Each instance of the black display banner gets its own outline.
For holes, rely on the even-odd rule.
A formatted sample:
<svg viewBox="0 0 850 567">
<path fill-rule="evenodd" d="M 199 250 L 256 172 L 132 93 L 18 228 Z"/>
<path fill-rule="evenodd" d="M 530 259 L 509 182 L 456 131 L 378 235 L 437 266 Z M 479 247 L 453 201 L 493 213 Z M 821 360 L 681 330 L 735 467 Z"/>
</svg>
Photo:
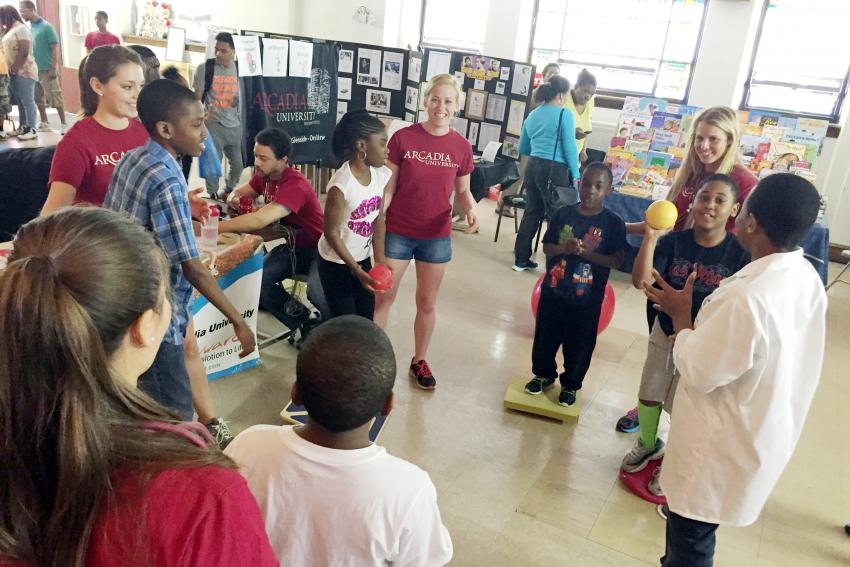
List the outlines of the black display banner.
<svg viewBox="0 0 850 567">
<path fill-rule="evenodd" d="M 242 77 L 245 97 L 248 102 L 245 138 L 248 143 L 248 160 L 246 165 L 253 165 L 253 139 L 258 132 L 267 127 L 281 127 L 291 136 L 293 145 L 290 160 L 294 164 L 313 163 L 329 158 L 331 154 L 330 134 L 334 129 L 336 122 L 337 94 L 337 70 L 339 45 L 331 42 L 313 42 L 313 48 L 311 77 Z"/>
</svg>

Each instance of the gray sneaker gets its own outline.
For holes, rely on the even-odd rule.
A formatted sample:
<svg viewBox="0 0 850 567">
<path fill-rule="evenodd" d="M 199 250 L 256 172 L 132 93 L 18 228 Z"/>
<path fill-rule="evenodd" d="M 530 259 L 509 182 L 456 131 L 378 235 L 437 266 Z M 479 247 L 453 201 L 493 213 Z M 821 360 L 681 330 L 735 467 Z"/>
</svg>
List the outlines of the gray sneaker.
<svg viewBox="0 0 850 567">
<path fill-rule="evenodd" d="M 224 450 L 234 437 L 226 421 L 218 417 L 215 417 L 205 426 L 221 449 Z"/>
<path fill-rule="evenodd" d="M 649 461 L 659 459 L 663 456 L 665 443 L 660 439 L 657 439 L 654 447 L 648 450 L 644 445 L 642 439 L 638 437 L 633 448 L 624 458 L 621 465 L 621 469 L 628 473 L 634 473 L 642 470 L 648 465 Z"/>
<path fill-rule="evenodd" d="M 647 490 L 652 494 L 657 497 L 663 497 L 664 493 L 662 488 L 660 484 L 660 474 L 663 467 L 659 466 L 653 471 L 652 477 L 650 481 L 647 486 Z"/>
<path fill-rule="evenodd" d="M 533 395 L 537 395 L 541 394 L 555 383 L 555 378 L 547 378 L 535 376 L 534 378 L 527 383 L 524 389 L 526 393 Z"/>
</svg>

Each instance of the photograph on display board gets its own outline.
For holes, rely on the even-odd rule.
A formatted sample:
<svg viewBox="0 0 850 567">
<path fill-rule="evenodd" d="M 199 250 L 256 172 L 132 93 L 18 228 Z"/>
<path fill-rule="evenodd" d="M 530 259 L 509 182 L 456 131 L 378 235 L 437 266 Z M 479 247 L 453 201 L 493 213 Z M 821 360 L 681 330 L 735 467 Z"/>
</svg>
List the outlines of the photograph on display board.
<svg viewBox="0 0 850 567">
<path fill-rule="evenodd" d="M 504 65 L 501 69 L 499 79 L 502 81 L 507 81 L 510 77 L 510 67 L 506 65 Z"/>
<path fill-rule="evenodd" d="M 488 93 L 486 91 L 474 89 L 469 89 L 467 93 L 465 112 L 466 117 L 479 120 L 483 119 L 486 114 Z"/>
<path fill-rule="evenodd" d="M 337 111 L 336 122 L 338 123 L 343 116 L 348 110 L 348 105 L 347 101 L 337 101 Z"/>
<path fill-rule="evenodd" d="M 466 75 L 462 72 L 458 71 L 453 73 L 455 79 L 457 83 L 459 88 L 463 89 L 464 83 L 465 83 Z"/>
<path fill-rule="evenodd" d="M 410 59 L 408 71 L 408 81 L 418 82 L 421 78 L 421 66 L 422 60 L 418 57 L 411 57 Z"/>
<path fill-rule="evenodd" d="M 425 79 L 429 81 L 435 76 L 441 74 L 447 74 L 450 72 L 452 53 L 440 51 L 428 51 L 428 59 Z"/>
<path fill-rule="evenodd" d="M 405 121 L 410 122 L 412 122 L 411 123 L 415 121 L 415 117 L 414 113 L 408 112 L 406 112 L 404 117 Z"/>
<path fill-rule="evenodd" d="M 478 151 L 483 151 L 491 141 L 497 143 L 500 141 L 501 127 L 500 125 L 481 122 L 479 129 L 477 147 Z"/>
<path fill-rule="evenodd" d="M 502 154 L 507 157 L 515 159 L 519 159 L 520 156 L 519 151 L 519 139 L 511 136 L 506 136 L 503 141 L 502 150 Z"/>
<path fill-rule="evenodd" d="M 405 108 L 408 110 L 413 111 L 417 111 L 417 104 L 419 97 L 419 92 L 417 88 L 409 86 L 406 87 Z"/>
<path fill-rule="evenodd" d="M 532 78 L 531 74 L 532 68 L 530 65 L 520 64 L 514 64 L 514 74 L 511 86 L 511 93 L 520 96 L 528 96 Z"/>
<path fill-rule="evenodd" d="M 474 82 L 473 88 L 479 90 L 484 90 L 485 88 L 485 80 L 481 79 L 475 79 Z"/>
<path fill-rule="evenodd" d="M 461 134 L 465 139 L 467 134 L 468 120 L 463 118 L 454 117 L 451 121 L 451 128 Z"/>
<path fill-rule="evenodd" d="M 419 89 L 419 98 L 417 106 L 417 110 L 424 108 L 424 100 L 425 94 L 428 90 L 429 82 L 425 81 L 420 84 Z"/>
<path fill-rule="evenodd" d="M 495 89 L 496 94 L 503 95 L 505 92 L 505 88 L 506 84 L 507 83 L 499 81 L 501 82 L 497 82 Z"/>
<path fill-rule="evenodd" d="M 359 85 L 376 86 L 380 86 L 381 66 L 381 56 L 382 52 L 380 50 L 364 49 L 358 49 L 357 58 L 357 79 L 356 83 Z"/>
<path fill-rule="evenodd" d="M 352 50 L 343 50 L 345 49 L 339 51 L 338 72 L 341 73 L 346 73 L 351 74 L 353 71 L 353 61 L 354 55 Z"/>
<path fill-rule="evenodd" d="M 470 121 L 467 135 L 467 139 L 472 146 L 474 147 L 477 141 L 478 137 L 480 123 L 476 122 Z"/>
<path fill-rule="evenodd" d="M 426 111 L 421 109 L 418 113 L 417 118 L 417 122 L 422 123 L 427 121 L 428 119 L 428 115 Z"/>
<path fill-rule="evenodd" d="M 385 89 L 401 90 L 402 84 L 402 73 L 404 57 L 402 53 L 385 51 L 383 57 L 383 72 L 381 86 Z"/>
<path fill-rule="evenodd" d="M 338 99 L 345 100 L 350 100 L 352 92 L 352 78 L 348 77 L 338 77 Z"/>
<path fill-rule="evenodd" d="M 384 114 L 389 114 L 390 102 L 391 93 L 387 91 L 383 91 L 371 89 L 366 89 L 366 110 L 373 112 Z"/>
<path fill-rule="evenodd" d="M 517 136 L 521 135 L 522 128 L 526 106 L 525 102 L 516 100 L 512 100 L 511 103 L 506 128 L 507 133 Z"/>
<path fill-rule="evenodd" d="M 502 122 L 504 118 L 507 101 L 506 97 L 494 94 L 488 95 L 485 117 L 488 120 Z"/>
<path fill-rule="evenodd" d="M 467 55 L 462 58 L 461 71 L 467 76 L 475 79 L 484 80 L 488 80 L 498 78 L 500 74 L 501 65 L 499 60 L 488 57 L 477 55 Z"/>
</svg>

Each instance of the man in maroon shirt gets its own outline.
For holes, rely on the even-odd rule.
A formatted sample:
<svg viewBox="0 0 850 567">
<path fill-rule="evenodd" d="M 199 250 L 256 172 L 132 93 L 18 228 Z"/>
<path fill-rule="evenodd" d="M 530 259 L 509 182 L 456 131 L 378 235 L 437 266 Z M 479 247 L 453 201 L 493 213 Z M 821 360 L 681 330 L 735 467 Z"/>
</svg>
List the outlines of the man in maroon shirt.
<svg viewBox="0 0 850 567">
<path fill-rule="evenodd" d="M 233 191 L 228 201 L 237 210 L 242 197 L 255 198 L 263 194 L 265 204 L 260 210 L 219 222 L 219 232 L 253 232 L 278 222 L 289 228 L 287 243 L 278 246 L 268 253 L 264 261 L 259 307 L 271 313 L 291 330 L 301 329 L 301 339 L 309 329 L 303 328 L 309 317 L 309 312 L 298 305 L 280 283 L 297 274 L 308 274 L 317 257 L 317 245 L 322 233 L 324 220 L 322 207 L 309 181 L 296 169 L 290 165 L 288 158 L 292 146 L 290 136 L 281 128 L 267 128 L 256 135 L 254 148 L 255 172 L 248 183 Z"/>
<path fill-rule="evenodd" d="M 120 45 L 120 39 L 115 35 L 107 31 L 108 16 L 106 12 L 102 11 L 96 11 L 95 21 L 98 31 L 94 31 L 87 34 L 84 44 L 88 53 L 97 47 L 104 45 Z"/>
</svg>

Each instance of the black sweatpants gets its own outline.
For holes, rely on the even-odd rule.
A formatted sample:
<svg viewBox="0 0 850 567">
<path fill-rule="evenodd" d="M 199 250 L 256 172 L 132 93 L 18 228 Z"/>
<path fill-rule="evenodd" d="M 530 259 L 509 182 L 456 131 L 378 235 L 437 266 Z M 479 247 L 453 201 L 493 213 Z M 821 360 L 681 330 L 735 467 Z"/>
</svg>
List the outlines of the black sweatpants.
<svg viewBox="0 0 850 567">
<path fill-rule="evenodd" d="M 365 288 L 357 277 L 353 275 L 347 265 L 328 261 L 320 257 L 318 267 L 319 275 L 332 317 L 350 314 L 355 314 L 373 320 L 375 305 L 375 298 L 372 292 Z M 368 258 L 358 263 L 367 272 L 372 269 L 371 259 Z"/>
<path fill-rule="evenodd" d="M 558 376 L 555 355 L 561 346 L 564 360 L 564 371 L 560 376 L 561 385 L 570 390 L 579 390 L 589 367 L 596 341 L 601 307 L 601 303 L 593 303 L 589 305 L 575 305 L 549 293 L 542 293 L 537 311 L 535 333 L 532 352 L 532 371 L 535 376 L 553 379 Z"/>
<path fill-rule="evenodd" d="M 666 545 L 665 556 L 661 558 L 661 567 L 712 567 L 715 549 L 717 524 L 713 524 L 687 518 L 669 511 L 666 529 Z"/>
</svg>

